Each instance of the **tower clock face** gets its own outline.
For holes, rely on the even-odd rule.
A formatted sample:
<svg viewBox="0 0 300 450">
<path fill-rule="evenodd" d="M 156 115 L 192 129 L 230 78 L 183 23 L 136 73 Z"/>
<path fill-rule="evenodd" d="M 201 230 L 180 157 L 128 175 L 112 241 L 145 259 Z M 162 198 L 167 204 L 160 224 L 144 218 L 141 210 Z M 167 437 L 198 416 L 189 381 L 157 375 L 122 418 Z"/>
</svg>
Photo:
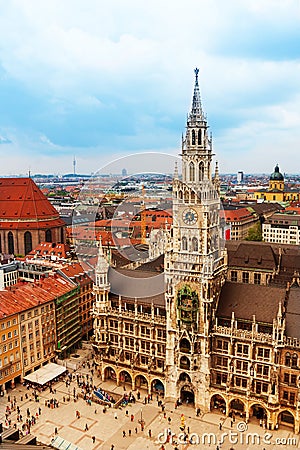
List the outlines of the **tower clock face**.
<svg viewBox="0 0 300 450">
<path fill-rule="evenodd" d="M 198 216 L 196 211 L 193 209 L 192 208 L 184 210 L 182 215 L 184 223 L 188 225 L 194 225 L 197 221 Z"/>
</svg>

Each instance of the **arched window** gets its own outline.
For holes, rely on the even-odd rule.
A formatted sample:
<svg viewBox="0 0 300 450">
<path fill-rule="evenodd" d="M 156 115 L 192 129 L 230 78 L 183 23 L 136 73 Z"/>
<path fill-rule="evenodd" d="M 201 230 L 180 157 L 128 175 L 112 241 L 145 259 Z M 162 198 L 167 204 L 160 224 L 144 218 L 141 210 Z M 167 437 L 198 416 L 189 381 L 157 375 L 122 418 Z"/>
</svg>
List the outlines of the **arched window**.
<svg viewBox="0 0 300 450">
<path fill-rule="evenodd" d="M 190 177 L 190 181 L 195 181 L 195 167 L 193 162 L 191 162 L 189 166 Z"/>
<path fill-rule="evenodd" d="M 202 136 L 200 128 L 198 131 L 198 145 L 201 145 L 202 143 Z"/>
<path fill-rule="evenodd" d="M 196 141 L 195 130 L 192 130 L 192 145 L 195 145 L 196 143 Z"/>
<path fill-rule="evenodd" d="M 184 338 L 182 339 L 181 340 L 179 345 L 180 349 L 180 352 L 186 353 L 190 353 L 191 349 L 191 345 L 188 339 Z"/>
<path fill-rule="evenodd" d="M 192 240 L 192 250 L 193 252 L 197 252 L 198 250 L 198 240 L 195 236 Z"/>
<path fill-rule="evenodd" d="M 292 366 L 293 368 L 297 368 L 298 360 L 297 354 L 293 354 L 292 359 Z"/>
<path fill-rule="evenodd" d="M 14 239 L 13 234 L 14 233 L 10 232 L 8 234 L 8 253 L 10 254 L 14 254 Z"/>
<path fill-rule="evenodd" d="M 48 242 L 52 242 L 52 233 L 50 229 L 47 229 L 45 233 L 45 241 Z"/>
<path fill-rule="evenodd" d="M 285 356 L 285 366 L 290 366 L 291 364 L 291 356 L 289 352 L 287 352 Z"/>
<path fill-rule="evenodd" d="M 24 234 L 24 245 L 25 255 L 29 253 L 32 249 L 32 236 L 30 232 L 28 231 L 27 230 Z"/>
<path fill-rule="evenodd" d="M 188 357 L 184 356 L 183 355 L 180 359 L 180 368 L 186 370 L 190 370 L 190 361 Z"/>
<path fill-rule="evenodd" d="M 178 195 L 180 200 L 184 199 L 183 198 L 183 194 L 181 190 L 180 190 Z"/>
<path fill-rule="evenodd" d="M 182 250 L 187 251 L 187 246 L 188 248 L 187 243 L 187 239 L 188 238 L 184 237 L 182 239 Z"/>
<path fill-rule="evenodd" d="M 203 181 L 204 177 L 204 164 L 202 160 L 199 164 L 199 181 Z"/>
</svg>

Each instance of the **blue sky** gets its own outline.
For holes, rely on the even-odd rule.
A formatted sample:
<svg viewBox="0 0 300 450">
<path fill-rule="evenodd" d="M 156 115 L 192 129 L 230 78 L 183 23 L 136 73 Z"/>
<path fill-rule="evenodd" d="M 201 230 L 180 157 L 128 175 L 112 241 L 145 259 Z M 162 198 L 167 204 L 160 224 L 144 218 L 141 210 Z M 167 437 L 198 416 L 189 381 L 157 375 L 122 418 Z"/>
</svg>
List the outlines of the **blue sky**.
<svg viewBox="0 0 300 450">
<path fill-rule="evenodd" d="M 181 134 L 185 127 L 186 115 L 190 107 L 196 66 L 200 68 L 200 86 L 203 104 L 214 139 L 214 149 L 222 172 L 271 172 L 277 162 L 284 173 L 299 173 L 300 121 L 300 2 L 296 0 L 150 0 L 109 0 L 0 0 L 0 174 L 39 173 L 72 173 L 72 159 L 76 155 L 78 173 L 94 172 L 116 158 L 139 152 L 152 151 L 177 155 L 180 151 Z"/>
</svg>

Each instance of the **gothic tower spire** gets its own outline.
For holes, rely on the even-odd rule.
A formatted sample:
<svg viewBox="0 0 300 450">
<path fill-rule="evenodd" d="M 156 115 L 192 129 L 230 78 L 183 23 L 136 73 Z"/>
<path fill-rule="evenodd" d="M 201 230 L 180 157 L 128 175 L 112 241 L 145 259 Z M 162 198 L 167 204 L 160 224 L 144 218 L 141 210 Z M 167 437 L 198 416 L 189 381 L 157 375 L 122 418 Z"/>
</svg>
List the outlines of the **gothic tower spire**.
<svg viewBox="0 0 300 450">
<path fill-rule="evenodd" d="M 199 69 L 195 67 L 194 73 L 195 71 L 195 81 L 193 97 L 192 102 L 192 106 L 190 115 L 190 119 L 197 119 L 204 120 L 204 117 L 202 108 L 200 92 L 198 79 Z"/>
</svg>

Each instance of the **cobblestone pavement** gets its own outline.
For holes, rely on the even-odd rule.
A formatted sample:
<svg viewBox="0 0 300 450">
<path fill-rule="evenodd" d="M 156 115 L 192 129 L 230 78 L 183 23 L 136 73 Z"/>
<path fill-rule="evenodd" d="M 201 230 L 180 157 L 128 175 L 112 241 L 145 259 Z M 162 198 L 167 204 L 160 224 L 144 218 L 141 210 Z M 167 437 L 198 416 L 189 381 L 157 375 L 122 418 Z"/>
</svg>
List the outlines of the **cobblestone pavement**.
<svg viewBox="0 0 300 450">
<path fill-rule="evenodd" d="M 74 402 L 73 395 L 73 387 L 79 392 L 76 381 L 72 381 L 69 390 L 64 382 L 55 383 L 56 394 L 51 394 L 48 389 L 40 394 L 40 399 L 37 403 L 32 396 L 32 390 L 28 391 L 25 386 L 19 385 L 8 393 L 12 400 L 15 396 L 22 415 L 26 419 L 27 407 L 34 416 L 41 407 L 41 413 L 31 431 L 41 442 L 48 444 L 55 435 L 55 427 L 59 436 L 75 444 L 82 450 L 110 450 L 113 443 L 115 450 L 128 449 L 132 450 L 159 449 L 164 441 L 164 432 L 169 428 L 175 435 L 173 444 L 164 442 L 165 449 L 170 450 L 176 447 L 175 441 L 177 441 L 183 413 L 185 420 L 186 431 L 193 433 L 194 442 L 199 438 L 199 444 L 178 444 L 177 448 L 181 450 L 204 449 L 216 449 L 218 444 L 221 450 L 233 448 L 235 450 L 291 449 L 300 448 L 299 436 L 293 434 L 291 429 L 287 428 L 274 431 L 271 438 L 265 437 L 265 442 L 263 441 L 266 431 L 255 422 L 249 422 L 247 431 L 243 432 L 237 431 L 239 422 L 238 418 L 231 429 L 231 420 L 217 413 L 206 414 L 202 417 L 196 417 L 194 409 L 190 406 L 183 405 L 176 409 L 173 404 L 166 403 L 166 419 L 157 404 L 156 395 L 152 401 L 146 405 L 142 403 L 145 393 L 141 390 L 141 400 L 128 407 L 128 417 L 126 413 L 126 408 L 118 409 L 109 408 L 105 414 L 101 405 L 89 405 L 81 398 Z M 99 378 L 94 377 L 94 384 L 112 392 L 123 394 L 124 390 L 123 386 L 118 387 L 111 381 L 101 383 Z M 0 398 L 0 421 L 5 423 L 5 409 L 8 403 L 7 395 Z M 58 408 L 48 408 L 44 402 L 54 397 L 60 403 Z M 17 423 L 18 429 L 22 426 L 17 420 L 17 412 L 13 411 L 10 416 L 12 424 Z M 257 433 L 260 440 L 259 446 L 256 436 L 256 443 L 252 443 L 253 433 Z M 292 438 L 296 441 L 291 445 L 286 445 L 284 440 Z M 229 433 L 224 438 L 224 444 L 219 444 L 222 433 Z M 145 420 L 145 430 L 141 431 L 140 419 Z M 79 369 L 77 373 L 88 373 L 87 369 Z M 80 419 L 76 418 L 76 411 L 80 411 Z M 211 436 L 204 437 L 204 433 L 212 433 Z M 275 443 L 275 439 L 284 439 L 279 443 Z M 25 392 L 30 396 L 26 401 Z M 131 413 L 134 417 L 132 422 L 130 417 Z M 70 393 L 70 401 L 66 400 Z M 127 436 L 123 438 L 123 430 Z M 219 429 L 222 422 L 222 430 Z M 232 440 L 237 439 L 237 443 Z"/>
</svg>

